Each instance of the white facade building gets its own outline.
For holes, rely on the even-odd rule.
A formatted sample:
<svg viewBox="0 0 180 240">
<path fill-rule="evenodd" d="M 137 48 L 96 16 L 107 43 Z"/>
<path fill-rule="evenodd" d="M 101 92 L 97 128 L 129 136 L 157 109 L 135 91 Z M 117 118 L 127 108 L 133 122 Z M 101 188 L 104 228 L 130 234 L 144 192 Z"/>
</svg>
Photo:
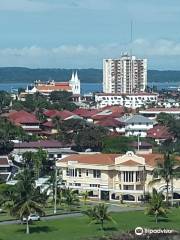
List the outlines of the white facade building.
<svg viewBox="0 0 180 240">
<path fill-rule="evenodd" d="M 146 137 L 147 135 L 147 131 L 153 127 L 156 122 L 145 117 L 141 115 L 138 115 L 126 116 L 125 115 L 117 120 L 121 121 L 120 122 L 124 123 L 124 127 L 122 129 L 121 127 L 121 132 L 124 132 L 125 136 L 133 136 Z"/>
<path fill-rule="evenodd" d="M 71 79 L 69 82 L 69 86 L 71 87 L 72 91 L 72 93 L 76 95 L 76 94 L 79 95 L 80 95 L 81 90 L 80 85 L 80 79 L 78 77 L 77 71 L 76 71 L 75 75 L 73 71 Z"/>
<path fill-rule="evenodd" d="M 155 182 L 151 185 L 149 184 L 153 179 L 153 171 L 159 161 L 163 161 L 163 154 L 149 154 L 137 155 L 132 152 L 128 152 L 122 155 L 118 154 L 82 154 L 72 155 L 63 159 L 59 159 L 56 163 L 57 168 L 61 170 L 62 174 L 63 186 L 61 186 L 76 190 L 80 193 L 88 190 L 89 196 L 96 197 L 102 200 L 111 200 L 137 202 L 142 201 L 142 197 L 147 193 L 152 191 L 152 187 L 154 187 L 159 191 L 163 191 L 164 196 L 166 196 L 166 184 L 163 180 Z M 173 184 L 174 200 L 180 200 L 180 179 L 173 179 Z M 169 192 L 169 197 L 171 197 L 171 189 Z"/>
<path fill-rule="evenodd" d="M 154 93 L 140 93 L 121 95 L 123 94 L 110 94 L 102 93 L 99 93 L 95 94 L 95 101 L 98 109 L 106 106 L 119 105 L 129 108 L 135 109 L 143 106 L 144 105 L 152 104 L 152 103 L 156 104 L 157 102 L 158 95 Z"/>
<path fill-rule="evenodd" d="M 147 59 L 138 59 L 137 60 L 135 56 L 131 56 L 125 55 L 118 59 L 104 59 L 103 62 L 103 92 L 106 93 L 128 93 L 141 92 L 145 91 L 145 89 L 147 85 Z"/>
<path fill-rule="evenodd" d="M 71 79 L 67 82 L 56 82 L 53 80 L 45 83 L 40 80 L 35 81 L 35 84 L 28 86 L 27 87 L 24 94 L 33 94 L 37 92 L 47 96 L 54 91 L 63 91 L 72 92 L 73 95 L 80 95 L 81 90 L 80 81 L 77 71 L 76 71 L 75 75 L 73 71 Z"/>
</svg>

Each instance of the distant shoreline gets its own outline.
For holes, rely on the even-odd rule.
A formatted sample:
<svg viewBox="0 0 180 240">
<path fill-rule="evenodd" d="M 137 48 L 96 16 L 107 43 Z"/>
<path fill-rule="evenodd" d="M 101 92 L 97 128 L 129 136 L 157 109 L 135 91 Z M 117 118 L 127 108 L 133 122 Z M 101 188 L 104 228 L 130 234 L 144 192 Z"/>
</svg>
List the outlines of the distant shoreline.
<svg viewBox="0 0 180 240">
<path fill-rule="evenodd" d="M 53 80 L 58 81 L 67 81 L 71 78 L 72 72 L 77 70 L 71 69 L 65 69 L 51 68 L 45 69 L 47 68 L 35 69 L 19 67 L 0 67 L 0 84 L 5 84 L 10 83 L 8 84 L 23 83 L 33 83 L 34 81 L 39 79 L 43 81 Z M 168 70 L 148 70 L 148 83 L 163 83 L 170 84 L 173 82 L 180 83 L 180 71 Z M 103 76 L 103 72 L 102 69 L 96 69 L 90 68 L 88 69 L 77 69 L 78 75 L 81 81 L 81 83 L 85 83 L 89 84 L 94 83 L 102 83 Z"/>
</svg>

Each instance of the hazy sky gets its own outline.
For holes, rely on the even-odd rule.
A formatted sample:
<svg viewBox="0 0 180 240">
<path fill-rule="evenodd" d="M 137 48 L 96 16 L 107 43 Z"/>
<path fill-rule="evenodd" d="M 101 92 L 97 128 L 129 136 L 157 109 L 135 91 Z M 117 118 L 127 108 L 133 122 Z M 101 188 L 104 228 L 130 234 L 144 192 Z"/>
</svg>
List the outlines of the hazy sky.
<svg viewBox="0 0 180 240">
<path fill-rule="evenodd" d="M 41 67 L 75 68 L 102 67 L 102 58 L 111 58 L 120 56 L 122 52 L 127 52 L 132 47 L 133 53 L 140 57 L 148 58 L 148 69 L 175 69 L 180 70 L 180 0 L 0 0 L 0 66 L 24 66 L 36 68 Z M 133 41 L 130 45 L 130 25 L 132 19 L 133 21 Z"/>
</svg>

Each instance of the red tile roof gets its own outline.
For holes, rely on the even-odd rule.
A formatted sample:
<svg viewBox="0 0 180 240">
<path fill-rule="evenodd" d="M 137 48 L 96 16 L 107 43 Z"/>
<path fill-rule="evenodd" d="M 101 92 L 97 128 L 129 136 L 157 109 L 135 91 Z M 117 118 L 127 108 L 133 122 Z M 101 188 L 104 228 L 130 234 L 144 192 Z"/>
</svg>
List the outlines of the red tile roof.
<svg viewBox="0 0 180 240">
<path fill-rule="evenodd" d="M 58 91 L 71 91 L 72 89 L 70 85 L 68 84 L 70 83 L 64 82 L 57 82 L 53 84 L 41 84 L 37 85 L 37 90 L 40 92 L 45 92 L 49 93 L 47 92 Z"/>
<path fill-rule="evenodd" d="M 49 128 L 53 128 L 53 124 L 52 121 L 48 121 L 42 124 L 42 125 Z"/>
<path fill-rule="evenodd" d="M 8 165 L 9 167 L 9 164 L 8 157 L 6 156 L 0 156 L 0 166 Z"/>
<path fill-rule="evenodd" d="M 23 110 L 15 112 L 10 112 L 8 116 L 9 120 L 14 123 L 17 124 L 26 124 L 24 123 L 31 124 L 38 124 L 39 122 L 34 114 L 27 112 Z"/>
<path fill-rule="evenodd" d="M 125 107 L 119 106 L 107 106 L 103 108 L 98 112 L 98 113 L 92 116 L 93 121 L 94 120 L 98 120 L 105 119 L 108 117 L 113 118 L 117 118 L 123 115 L 125 111 L 124 108 Z"/>
<path fill-rule="evenodd" d="M 60 111 L 53 116 L 53 117 L 57 116 L 61 118 L 63 120 L 65 120 L 70 117 L 71 117 L 76 115 L 71 112 L 67 110 L 62 110 L 64 111 Z"/>
<path fill-rule="evenodd" d="M 59 111 L 56 110 L 46 110 L 44 113 L 44 115 L 51 118 L 53 116 Z"/>
<path fill-rule="evenodd" d="M 48 110 L 44 112 L 44 115 L 50 118 L 53 118 L 57 116 L 60 117 L 61 120 L 65 120 L 70 117 L 75 116 L 76 116 L 74 113 L 67 110 L 58 111 L 56 110 Z"/>
<path fill-rule="evenodd" d="M 113 164 L 116 157 L 121 156 L 118 154 L 79 154 L 77 155 L 72 155 L 65 158 L 61 160 L 60 161 L 60 162 L 77 161 L 80 163 L 93 164 L 97 164 L 108 165 Z"/>
<path fill-rule="evenodd" d="M 117 127 L 125 125 L 124 124 L 117 120 L 113 118 L 107 118 L 105 119 L 100 121 L 96 123 L 97 125 L 105 127 Z"/>
<path fill-rule="evenodd" d="M 172 133 L 170 132 L 168 127 L 160 125 L 157 125 L 152 128 L 153 129 L 148 130 L 147 134 L 147 138 L 148 137 L 155 139 L 169 139 L 173 137 Z"/>
<path fill-rule="evenodd" d="M 96 109 L 90 109 L 92 110 L 80 108 L 78 109 L 76 109 L 72 112 L 75 114 L 84 118 L 89 118 L 94 115 L 98 113 L 100 111 Z"/>
<path fill-rule="evenodd" d="M 123 155 L 117 154 L 80 154 L 76 155 L 72 155 L 58 161 L 60 162 L 77 161 L 78 163 L 89 164 L 111 165 L 114 164 L 115 164 L 115 158 L 116 158 Z M 153 154 L 139 154 L 136 156 L 143 157 L 145 160 L 146 164 L 152 167 L 153 167 L 157 166 L 158 162 L 162 162 L 164 158 L 165 157 L 161 154 L 155 154 L 151 153 Z M 131 156 L 130 159 L 123 163 L 122 163 L 123 165 L 132 166 L 134 165 L 134 162 Z M 177 160 L 180 161 L 180 157 L 177 157 Z"/>
<path fill-rule="evenodd" d="M 29 149 L 30 148 L 36 148 L 34 149 L 41 148 L 60 148 L 67 147 L 71 146 L 71 144 L 67 145 L 63 144 L 63 143 L 56 140 L 41 140 L 39 141 L 33 142 L 29 142 L 15 143 L 14 146 L 15 149 L 19 149 L 20 147 L 20 149 L 25 148 Z"/>
</svg>

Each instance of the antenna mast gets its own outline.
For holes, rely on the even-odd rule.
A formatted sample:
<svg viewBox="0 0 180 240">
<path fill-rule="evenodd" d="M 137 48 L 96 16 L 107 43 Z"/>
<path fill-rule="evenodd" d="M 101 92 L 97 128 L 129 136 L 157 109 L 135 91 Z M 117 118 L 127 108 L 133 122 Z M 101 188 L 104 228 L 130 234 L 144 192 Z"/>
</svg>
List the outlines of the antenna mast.
<svg viewBox="0 0 180 240">
<path fill-rule="evenodd" d="M 130 55 L 132 58 L 132 50 L 133 36 L 133 22 L 131 19 L 130 30 Z"/>
</svg>

